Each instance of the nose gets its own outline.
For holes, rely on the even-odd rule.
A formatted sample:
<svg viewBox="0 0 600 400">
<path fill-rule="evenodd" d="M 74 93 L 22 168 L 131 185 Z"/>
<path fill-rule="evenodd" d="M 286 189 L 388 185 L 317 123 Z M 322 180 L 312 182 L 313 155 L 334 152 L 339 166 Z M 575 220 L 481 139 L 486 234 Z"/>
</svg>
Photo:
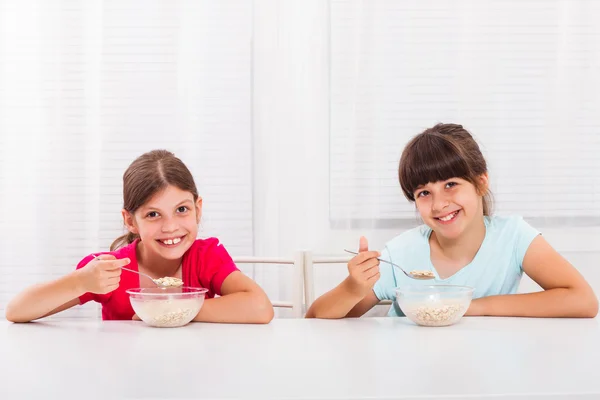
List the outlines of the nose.
<svg viewBox="0 0 600 400">
<path fill-rule="evenodd" d="M 166 233 L 175 232 L 178 228 L 178 227 L 174 218 L 168 218 L 168 217 L 163 219 L 163 223 L 161 227 L 161 232 Z"/>
<path fill-rule="evenodd" d="M 449 206 L 450 203 L 448 197 L 442 194 L 436 194 L 438 195 L 434 195 L 432 203 L 432 211 L 435 212 L 440 212 L 442 211 Z"/>
</svg>

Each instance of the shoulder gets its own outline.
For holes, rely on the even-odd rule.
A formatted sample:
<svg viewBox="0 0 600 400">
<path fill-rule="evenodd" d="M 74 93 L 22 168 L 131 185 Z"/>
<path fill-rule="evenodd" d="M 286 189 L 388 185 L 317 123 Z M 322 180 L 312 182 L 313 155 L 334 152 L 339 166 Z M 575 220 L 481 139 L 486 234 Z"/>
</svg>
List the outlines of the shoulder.
<svg viewBox="0 0 600 400">
<path fill-rule="evenodd" d="M 487 226 L 491 233 L 500 236 L 506 236 L 513 237 L 525 232 L 538 232 L 533 227 L 524 220 L 522 216 L 516 215 L 511 215 L 507 216 L 497 216 L 485 217 Z"/>
<path fill-rule="evenodd" d="M 186 253 L 183 260 L 184 270 L 188 271 L 199 280 L 199 282 L 202 286 L 210 289 L 209 298 L 214 294 L 221 295 L 221 287 L 225 279 L 233 272 L 238 270 L 235 264 L 225 248 L 217 238 L 208 238 L 206 239 L 197 239 Z"/>
<path fill-rule="evenodd" d="M 231 258 L 224 246 L 221 243 L 218 238 L 210 237 L 211 238 L 200 239 L 196 239 L 195 241 L 187 252 L 187 257 L 206 259 L 214 259 L 224 261 L 230 261 Z"/>
<path fill-rule="evenodd" d="M 516 215 L 508 215 L 506 216 L 494 215 L 492 216 L 488 216 L 484 217 L 488 225 L 493 228 L 498 230 L 507 229 L 513 229 L 517 227 L 521 222 L 524 222 L 522 216 Z"/>
<path fill-rule="evenodd" d="M 523 217 L 516 215 L 501 217 L 502 216 L 487 217 L 492 238 L 494 244 L 496 249 L 512 248 L 512 252 L 516 264 L 521 266 L 525 255 L 532 241 L 541 233 L 524 220 Z"/>
</svg>

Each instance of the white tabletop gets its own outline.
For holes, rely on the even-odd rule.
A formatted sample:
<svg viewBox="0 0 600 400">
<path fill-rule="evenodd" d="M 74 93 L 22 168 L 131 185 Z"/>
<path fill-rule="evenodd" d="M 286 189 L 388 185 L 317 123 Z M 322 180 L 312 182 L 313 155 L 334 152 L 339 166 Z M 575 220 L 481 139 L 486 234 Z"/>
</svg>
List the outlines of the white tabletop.
<svg viewBox="0 0 600 400">
<path fill-rule="evenodd" d="M 263 326 L 194 323 L 182 328 L 167 329 L 151 328 L 140 322 L 111 322 L 62 320 L 24 324 L 0 323 L 0 399 L 35 398 L 112 398 L 258 398 L 297 398 L 476 399 L 600 399 L 600 324 L 598 319 L 584 320 L 485 318 L 464 318 L 459 325 L 443 328 L 419 328 L 404 318 L 363 318 L 331 321 L 324 320 L 280 319 Z"/>
</svg>

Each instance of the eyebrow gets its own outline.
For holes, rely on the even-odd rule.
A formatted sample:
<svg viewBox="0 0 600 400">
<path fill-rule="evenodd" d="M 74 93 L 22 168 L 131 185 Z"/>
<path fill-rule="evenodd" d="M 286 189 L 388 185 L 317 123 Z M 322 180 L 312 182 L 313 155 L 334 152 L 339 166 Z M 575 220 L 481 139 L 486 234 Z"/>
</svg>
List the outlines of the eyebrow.
<svg viewBox="0 0 600 400">
<path fill-rule="evenodd" d="M 193 204 L 193 201 L 189 199 L 187 199 L 178 203 L 174 208 L 177 208 L 187 203 L 192 204 Z M 146 206 L 148 207 L 141 208 L 145 211 L 153 210 L 157 211 L 161 211 L 159 208 L 151 206 Z"/>
</svg>

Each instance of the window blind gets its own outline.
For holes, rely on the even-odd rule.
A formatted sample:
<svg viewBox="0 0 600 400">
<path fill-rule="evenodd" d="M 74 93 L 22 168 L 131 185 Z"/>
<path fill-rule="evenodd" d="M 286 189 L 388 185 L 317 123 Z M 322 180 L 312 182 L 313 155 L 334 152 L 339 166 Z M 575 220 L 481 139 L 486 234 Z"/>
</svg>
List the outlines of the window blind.
<svg viewBox="0 0 600 400">
<path fill-rule="evenodd" d="M 463 124 L 477 139 L 488 163 L 497 212 L 553 221 L 584 221 L 600 224 L 600 112 L 600 28 L 593 18 L 600 13 L 600 3 L 593 1 L 447 1 L 331 0 L 331 75 L 330 220 L 335 223 L 367 221 L 384 226 L 400 221 L 416 221 L 416 210 L 402 195 L 397 178 L 398 163 L 403 146 L 415 135 L 439 122 Z"/>
<path fill-rule="evenodd" d="M 251 38 L 252 31 L 251 2 L 229 0 L 217 2 L 178 1 L 172 2 L 130 0 L 86 2 L 70 1 L 22 1 L 2 0 L 0 4 L 0 274 L 0 311 L 13 295 L 27 285 L 61 276 L 74 269 L 78 261 L 91 252 L 106 250 L 112 241 L 123 232 L 120 212 L 122 205 L 122 173 L 136 157 L 151 149 L 166 148 L 182 159 L 193 173 L 205 206 L 199 236 L 218 236 L 233 255 L 252 255 Z M 87 316 L 97 312 L 93 306 L 71 310 L 69 316 Z"/>
</svg>

